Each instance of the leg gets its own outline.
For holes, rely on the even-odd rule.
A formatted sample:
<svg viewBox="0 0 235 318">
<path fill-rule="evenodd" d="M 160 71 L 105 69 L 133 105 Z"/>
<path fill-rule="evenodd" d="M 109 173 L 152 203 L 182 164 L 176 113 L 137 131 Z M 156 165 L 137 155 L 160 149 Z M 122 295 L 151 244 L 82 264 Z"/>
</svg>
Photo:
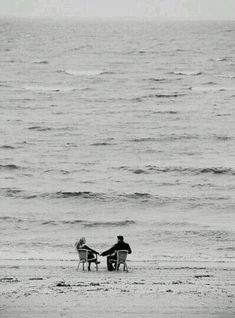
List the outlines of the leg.
<svg viewBox="0 0 235 318">
<path fill-rule="evenodd" d="M 77 267 L 77 272 L 79 270 L 80 260 Z"/>
<path fill-rule="evenodd" d="M 113 271 L 114 269 L 112 263 L 112 259 L 110 255 L 108 256 L 107 257 L 107 267 L 108 271 Z"/>
</svg>

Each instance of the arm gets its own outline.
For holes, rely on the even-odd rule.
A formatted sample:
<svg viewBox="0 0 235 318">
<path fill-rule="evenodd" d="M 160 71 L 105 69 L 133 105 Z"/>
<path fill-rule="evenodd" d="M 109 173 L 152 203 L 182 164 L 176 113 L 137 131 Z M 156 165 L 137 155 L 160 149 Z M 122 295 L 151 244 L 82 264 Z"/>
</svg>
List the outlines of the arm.
<svg viewBox="0 0 235 318">
<path fill-rule="evenodd" d="M 131 254 L 132 252 L 131 248 L 130 248 L 129 244 L 127 244 L 128 246 L 128 254 Z"/>
<path fill-rule="evenodd" d="M 105 251 L 101 253 L 101 256 L 106 256 L 114 253 L 116 249 L 116 245 L 114 245 L 114 246 L 110 248 L 110 249 Z"/>
<path fill-rule="evenodd" d="M 86 245 L 82 248 L 84 248 L 95 254 L 100 254 L 98 252 L 92 249 Z"/>
</svg>

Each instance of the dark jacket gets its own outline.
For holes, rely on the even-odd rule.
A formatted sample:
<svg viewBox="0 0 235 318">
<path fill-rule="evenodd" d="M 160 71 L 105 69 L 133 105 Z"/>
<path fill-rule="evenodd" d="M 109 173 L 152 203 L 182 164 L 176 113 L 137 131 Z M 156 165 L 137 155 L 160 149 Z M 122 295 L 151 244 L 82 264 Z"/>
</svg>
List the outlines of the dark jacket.
<svg viewBox="0 0 235 318">
<path fill-rule="evenodd" d="M 92 249 L 86 245 L 82 245 L 79 249 L 84 249 L 88 250 L 88 259 L 90 259 L 95 258 L 94 254 L 100 254 L 98 252 Z"/>
<path fill-rule="evenodd" d="M 131 255 L 132 251 L 128 243 L 123 242 L 119 242 L 117 243 L 112 247 L 110 249 L 103 252 L 102 253 L 101 255 L 104 256 L 110 255 L 115 253 L 116 251 L 121 250 L 127 250 L 129 255 L 130 253 Z"/>
</svg>

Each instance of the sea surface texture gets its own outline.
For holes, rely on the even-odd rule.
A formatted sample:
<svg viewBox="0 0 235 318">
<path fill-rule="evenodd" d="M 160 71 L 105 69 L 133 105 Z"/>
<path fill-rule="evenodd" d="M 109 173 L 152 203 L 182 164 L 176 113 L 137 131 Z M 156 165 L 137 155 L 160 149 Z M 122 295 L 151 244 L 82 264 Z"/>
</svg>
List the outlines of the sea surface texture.
<svg viewBox="0 0 235 318">
<path fill-rule="evenodd" d="M 116 235 L 123 235 L 134 251 L 129 260 L 152 263 L 169 262 L 205 262 L 234 264 L 235 238 L 234 226 L 235 186 L 235 22 L 201 22 L 101 21 L 31 21 L 1 19 L 0 24 L 0 194 L 1 201 L 0 220 L 0 250 L 1 260 L 76 260 L 77 256 L 73 244 L 82 236 L 87 237 L 87 244 L 101 252 L 116 243 Z"/>
</svg>

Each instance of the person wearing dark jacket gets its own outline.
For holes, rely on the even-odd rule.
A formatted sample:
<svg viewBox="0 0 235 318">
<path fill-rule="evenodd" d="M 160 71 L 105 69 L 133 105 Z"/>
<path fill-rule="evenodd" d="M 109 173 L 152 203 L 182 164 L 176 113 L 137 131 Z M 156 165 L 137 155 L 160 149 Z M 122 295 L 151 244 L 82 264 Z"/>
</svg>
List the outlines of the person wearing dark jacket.
<svg viewBox="0 0 235 318">
<path fill-rule="evenodd" d="M 75 247 L 78 252 L 79 249 L 83 249 L 88 250 L 88 269 L 90 272 L 90 267 L 92 262 L 95 262 L 97 264 L 101 263 L 97 261 L 97 256 L 100 253 L 90 248 L 89 246 L 85 245 L 86 244 L 86 240 L 85 237 L 82 237 L 79 241 L 75 243 Z"/>
<path fill-rule="evenodd" d="M 117 255 L 116 251 L 121 250 L 127 250 L 129 255 L 130 253 L 131 255 L 132 251 L 128 243 L 124 242 L 124 237 L 122 236 L 117 236 L 117 243 L 114 245 L 109 249 L 105 251 L 100 254 L 102 256 L 107 256 L 107 269 L 110 271 L 115 270 L 115 269 L 112 264 L 113 263 L 112 261 L 117 259 Z"/>
</svg>

